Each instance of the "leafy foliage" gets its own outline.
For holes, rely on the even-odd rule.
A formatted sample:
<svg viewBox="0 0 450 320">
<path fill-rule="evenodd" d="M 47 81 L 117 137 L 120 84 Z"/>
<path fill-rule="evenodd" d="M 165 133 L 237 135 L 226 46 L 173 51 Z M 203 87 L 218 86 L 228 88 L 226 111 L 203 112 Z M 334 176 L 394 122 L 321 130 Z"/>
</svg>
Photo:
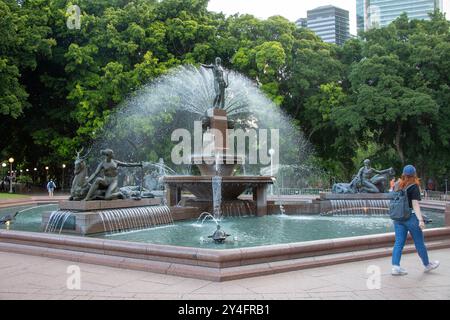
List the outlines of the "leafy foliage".
<svg viewBox="0 0 450 320">
<path fill-rule="evenodd" d="M 409 20 L 405 14 L 385 28 L 371 30 L 358 39 L 351 39 L 341 47 L 324 43 L 310 30 L 298 27 L 279 15 L 263 21 L 250 15 L 227 16 L 207 11 L 208 0 L 51 0 L 30 0 L 24 1 L 0 0 L 0 33 L 0 113 L 2 117 L 0 153 L 3 158 L 13 155 L 22 165 L 57 164 L 72 158 L 75 150 L 95 139 L 108 119 L 123 101 L 144 85 L 176 66 L 188 63 L 211 63 L 216 55 L 222 57 L 225 65 L 250 77 L 281 108 L 288 112 L 314 145 L 317 152 L 316 163 L 328 170 L 330 176 L 348 179 L 362 157 L 369 156 L 382 166 L 394 164 L 398 169 L 406 162 L 416 164 L 423 176 L 440 176 L 448 174 L 450 151 L 450 84 L 450 24 L 440 12 L 433 13 L 430 21 Z M 71 29 L 66 26 L 68 5 L 78 5 L 81 9 L 81 29 Z M 164 128 L 147 128 L 158 131 Z M 170 122 L 170 113 L 165 121 Z"/>
</svg>

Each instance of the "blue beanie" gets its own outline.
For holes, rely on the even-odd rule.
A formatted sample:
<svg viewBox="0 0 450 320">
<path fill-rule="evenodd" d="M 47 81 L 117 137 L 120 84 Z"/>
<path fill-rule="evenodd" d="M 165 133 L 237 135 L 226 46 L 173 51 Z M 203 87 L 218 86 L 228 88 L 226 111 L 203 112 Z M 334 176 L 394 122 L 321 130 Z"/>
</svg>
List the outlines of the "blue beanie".
<svg viewBox="0 0 450 320">
<path fill-rule="evenodd" d="M 410 165 L 408 165 L 404 167 L 403 172 L 404 175 L 413 176 L 416 174 L 416 170 L 414 166 Z"/>
</svg>

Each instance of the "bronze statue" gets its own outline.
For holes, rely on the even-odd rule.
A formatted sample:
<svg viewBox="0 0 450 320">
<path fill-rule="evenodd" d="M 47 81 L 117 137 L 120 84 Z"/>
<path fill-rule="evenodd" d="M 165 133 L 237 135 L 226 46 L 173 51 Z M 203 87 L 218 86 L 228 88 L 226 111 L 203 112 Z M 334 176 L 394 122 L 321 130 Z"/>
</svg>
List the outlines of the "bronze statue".
<svg viewBox="0 0 450 320">
<path fill-rule="evenodd" d="M 228 76 L 225 82 L 224 74 L 225 72 L 222 66 L 222 62 L 221 58 L 217 57 L 214 64 L 209 65 L 201 64 L 204 68 L 212 69 L 214 77 L 214 87 L 216 95 L 213 104 L 213 108 L 218 108 L 225 109 L 225 89 L 229 87 Z"/>
<path fill-rule="evenodd" d="M 118 188 L 118 167 L 142 167 L 142 163 L 127 163 L 119 161 L 114 159 L 114 152 L 110 149 L 101 150 L 101 154 L 105 156 L 105 160 L 101 162 L 98 166 L 96 170 L 88 179 L 88 183 L 93 183 L 90 187 L 89 191 L 84 200 L 88 201 L 97 198 L 96 193 L 100 190 L 106 190 L 103 198 L 101 199 L 108 200 L 118 199 L 120 198 L 125 198 Z M 103 177 L 98 177 L 99 173 L 103 173 Z"/>
<path fill-rule="evenodd" d="M 358 173 L 349 184 L 347 183 L 340 183 L 333 185 L 332 192 L 335 193 L 384 193 L 388 191 L 389 182 L 391 177 L 395 175 L 395 172 L 393 168 L 391 168 L 384 170 L 377 170 L 371 167 L 371 163 L 369 159 L 364 160 L 364 165 L 358 172 Z"/>
<path fill-rule="evenodd" d="M 393 168 L 386 169 L 380 171 L 372 168 L 370 160 L 366 159 L 364 162 L 364 166 L 359 170 L 358 175 L 360 181 L 361 187 L 361 192 L 368 193 L 381 193 L 386 191 L 386 187 L 390 179 L 386 175 L 394 174 Z"/>
<path fill-rule="evenodd" d="M 88 171 L 87 167 L 86 160 L 90 152 L 90 150 L 83 156 L 79 156 L 83 152 L 83 148 L 79 151 L 77 151 L 77 155 L 74 166 L 74 178 L 72 182 L 71 191 L 69 200 L 75 201 L 79 201 L 84 199 L 89 190 L 90 186 L 87 180 L 88 175 Z"/>
</svg>

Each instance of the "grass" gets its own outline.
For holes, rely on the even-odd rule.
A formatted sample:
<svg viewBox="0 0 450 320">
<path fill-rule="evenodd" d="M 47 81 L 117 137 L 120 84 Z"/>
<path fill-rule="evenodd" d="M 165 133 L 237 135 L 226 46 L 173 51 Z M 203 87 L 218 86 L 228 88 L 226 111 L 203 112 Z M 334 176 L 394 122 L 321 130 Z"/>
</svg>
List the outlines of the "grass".
<svg viewBox="0 0 450 320">
<path fill-rule="evenodd" d="M 23 198 L 29 198 L 29 196 L 27 195 L 17 194 L 1 193 L 0 194 L 0 200 L 16 199 Z"/>
</svg>

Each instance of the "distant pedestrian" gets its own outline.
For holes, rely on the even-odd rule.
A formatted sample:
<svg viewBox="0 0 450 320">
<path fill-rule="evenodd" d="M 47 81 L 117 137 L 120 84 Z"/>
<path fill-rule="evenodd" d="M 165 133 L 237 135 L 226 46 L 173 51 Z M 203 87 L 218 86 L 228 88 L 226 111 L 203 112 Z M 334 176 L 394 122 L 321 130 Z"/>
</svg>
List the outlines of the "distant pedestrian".
<svg viewBox="0 0 450 320">
<path fill-rule="evenodd" d="M 401 190 L 405 190 L 407 195 L 409 207 L 411 211 L 410 217 L 404 221 L 394 221 L 395 237 L 395 243 L 392 256 L 392 275 L 400 276 L 408 274 L 405 269 L 400 267 L 400 262 L 403 249 L 407 239 L 408 232 L 410 233 L 414 242 L 415 246 L 424 266 L 424 271 L 428 272 L 439 267 L 439 261 L 429 261 L 428 253 L 424 241 L 423 229 L 425 229 L 425 222 L 418 202 L 421 200 L 420 187 L 420 181 L 417 176 L 415 167 L 411 165 L 407 165 L 404 169 L 400 182 L 396 186 L 395 191 Z"/>
<path fill-rule="evenodd" d="M 49 197 L 53 197 L 53 194 L 56 187 L 56 185 L 53 180 L 50 180 L 47 184 L 47 188 L 49 195 Z"/>
<path fill-rule="evenodd" d="M 427 190 L 430 191 L 435 191 L 435 184 L 433 179 L 431 178 L 430 178 L 427 183 Z"/>
</svg>

